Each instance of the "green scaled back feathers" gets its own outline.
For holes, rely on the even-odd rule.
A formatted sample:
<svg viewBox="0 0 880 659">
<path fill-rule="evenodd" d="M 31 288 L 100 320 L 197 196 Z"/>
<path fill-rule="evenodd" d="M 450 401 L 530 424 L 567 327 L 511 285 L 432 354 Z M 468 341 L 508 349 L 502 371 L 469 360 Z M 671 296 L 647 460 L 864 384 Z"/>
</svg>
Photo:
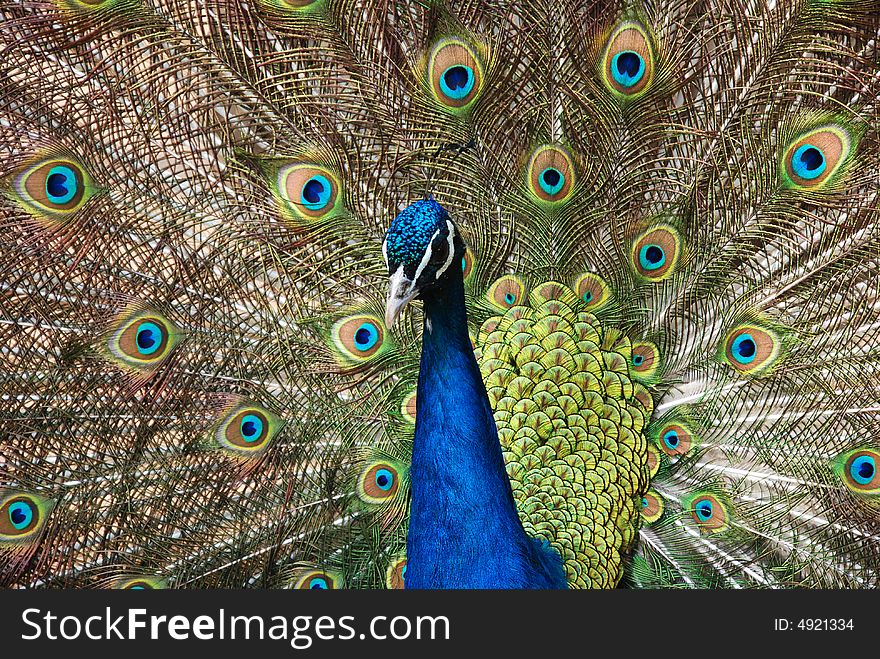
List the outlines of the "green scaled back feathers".
<svg viewBox="0 0 880 659">
<path fill-rule="evenodd" d="M 421 322 L 417 307 L 392 330 L 384 327 L 383 231 L 400 209 L 430 194 L 450 212 L 469 248 L 462 264 L 473 343 L 493 408 L 516 501 L 525 527 L 561 552 L 571 587 L 875 587 L 880 585 L 880 262 L 877 191 L 880 5 L 874 0 L 590 2 L 385 2 L 334 0 L 191 2 L 163 0 L 0 0 L 0 288 L 0 585 L 19 587 L 174 587 L 400 588 L 406 581 L 406 538 Z"/>
</svg>

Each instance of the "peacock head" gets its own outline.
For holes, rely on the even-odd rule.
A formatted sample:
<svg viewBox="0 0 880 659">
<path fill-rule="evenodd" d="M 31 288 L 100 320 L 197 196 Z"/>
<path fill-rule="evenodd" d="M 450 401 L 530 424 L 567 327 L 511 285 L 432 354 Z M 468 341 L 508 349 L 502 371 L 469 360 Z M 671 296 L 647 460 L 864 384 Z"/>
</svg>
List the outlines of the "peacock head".
<svg viewBox="0 0 880 659">
<path fill-rule="evenodd" d="M 465 250 L 464 244 L 446 210 L 433 199 L 416 201 L 399 213 L 392 222 L 384 238 L 383 251 L 390 278 L 385 320 L 387 327 L 392 327 L 405 305 L 426 291 L 440 286 L 457 271 L 460 276 L 462 270 L 452 267 L 452 263 L 461 263 Z"/>
</svg>

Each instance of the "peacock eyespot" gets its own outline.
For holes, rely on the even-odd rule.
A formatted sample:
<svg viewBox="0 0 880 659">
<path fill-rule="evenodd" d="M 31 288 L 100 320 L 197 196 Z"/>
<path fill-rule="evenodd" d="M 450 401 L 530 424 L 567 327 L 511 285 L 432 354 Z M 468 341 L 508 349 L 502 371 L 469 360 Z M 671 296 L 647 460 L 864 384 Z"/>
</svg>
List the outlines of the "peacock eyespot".
<svg viewBox="0 0 880 659">
<path fill-rule="evenodd" d="M 37 523 L 39 519 L 39 514 L 36 506 L 26 499 L 19 499 L 6 503 L 5 508 L 8 524 L 11 528 L 12 532 L 25 533 Z"/>
<path fill-rule="evenodd" d="M 400 412 L 404 419 L 411 423 L 415 423 L 417 409 L 416 400 L 417 393 L 415 390 L 405 396 L 401 404 Z"/>
<path fill-rule="evenodd" d="M 488 300 L 494 305 L 502 309 L 508 309 L 520 303 L 523 299 L 525 292 L 525 287 L 522 281 L 514 276 L 510 275 L 502 277 L 491 285 L 486 295 Z"/>
<path fill-rule="evenodd" d="M 724 353 L 725 361 L 740 373 L 756 375 L 764 372 L 771 367 L 781 352 L 781 339 L 771 331 L 755 326 L 744 325 L 736 329 L 729 334 L 725 342 L 725 349 Z"/>
<path fill-rule="evenodd" d="M 649 473 L 649 477 L 653 479 L 659 471 L 660 465 L 660 459 L 657 450 L 652 444 L 647 447 L 646 462 Z"/>
<path fill-rule="evenodd" d="M 664 505 L 662 497 L 651 489 L 643 495 L 640 501 L 640 513 L 643 520 L 649 524 L 656 522 L 663 515 L 664 509 Z"/>
<path fill-rule="evenodd" d="M 280 419 L 267 410 L 256 406 L 248 405 L 239 405 L 226 412 L 217 427 L 215 437 L 217 445 L 228 454 L 239 457 L 250 458 L 263 452 L 282 425 Z"/>
<path fill-rule="evenodd" d="M 280 168 L 278 174 L 278 187 L 280 196 L 297 216 L 306 220 L 317 220 L 330 215 L 338 206 L 340 186 L 339 180 L 327 169 L 314 164 L 292 163 Z"/>
<path fill-rule="evenodd" d="M 473 67 L 457 64 L 444 69 L 440 77 L 440 87 L 443 94 L 448 98 L 458 100 L 464 98 L 472 91 L 475 84 L 475 76 Z"/>
<path fill-rule="evenodd" d="M 868 448 L 856 450 L 844 455 L 839 461 L 842 468 L 838 470 L 847 488 L 856 493 L 876 495 L 880 494 L 880 472 L 878 472 L 878 464 L 880 464 L 880 451 Z"/>
<path fill-rule="evenodd" d="M 108 342 L 108 347 L 112 355 L 126 365 L 141 369 L 154 367 L 168 356 L 177 341 L 177 330 L 167 319 L 150 312 L 142 312 L 123 322 L 111 336 Z"/>
<path fill-rule="evenodd" d="M 134 590 L 146 590 L 163 589 L 167 586 L 165 579 L 140 576 L 132 576 L 130 575 L 116 580 L 113 584 L 113 589 Z"/>
<path fill-rule="evenodd" d="M 557 203 L 565 200 L 571 195 L 574 185 L 574 168 L 571 156 L 568 152 L 560 147 L 552 145 L 544 145 L 535 150 L 530 159 L 527 169 L 527 179 L 530 191 L 539 201 L 547 203 Z"/>
<path fill-rule="evenodd" d="M 34 496 L 27 494 L 12 494 L 4 499 L 0 499 L 0 543 L 4 540 L 23 540 L 36 532 L 42 526 L 48 510 L 46 502 Z"/>
<path fill-rule="evenodd" d="M 466 250 L 464 255 L 462 258 L 462 275 L 465 282 L 469 281 L 474 271 L 474 259 L 470 250 Z"/>
<path fill-rule="evenodd" d="M 407 562 L 405 558 L 401 558 L 391 563 L 386 572 L 386 586 L 390 589 L 403 589 L 405 586 L 405 578 L 407 567 Z"/>
<path fill-rule="evenodd" d="M 657 244 L 646 244 L 641 247 L 639 254 L 640 266 L 646 270 L 655 270 L 663 266 L 666 261 L 665 253 L 662 246 Z"/>
<path fill-rule="evenodd" d="M 482 84 L 483 72 L 478 56 L 472 47 L 459 39 L 450 38 L 441 40 L 434 48 L 429 59 L 429 78 L 434 98 L 443 105 L 454 110 L 462 109 L 471 103 L 480 93 Z"/>
<path fill-rule="evenodd" d="M 338 589 L 342 587 L 342 579 L 337 573 L 328 571 L 310 570 L 299 576 L 294 585 L 294 589 L 323 590 L 327 590 Z"/>
<path fill-rule="evenodd" d="M 659 440 L 658 444 L 661 451 L 668 456 L 673 458 L 682 456 L 688 453 L 691 449 L 694 443 L 694 439 L 689 429 L 682 424 L 676 423 L 663 425 L 658 432 Z"/>
<path fill-rule="evenodd" d="M 360 476 L 358 484 L 358 495 L 364 502 L 372 504 L 379 504 L 394 498 L 399 488 L 399 473 L 396 467 L 386 462 L 376 462 L 367 466 Z"/>
<path fill-rule="evenodd" d="M 390 490 L 395 484 L 395 478 L 391 471 L 387 469 L 379 469 L 374 474 L 374 481 L 379 490 L 386 492 Z"/>
<path fill-rule="evenodd" d="M 585 304 L 588 310 L 593 311 L 597 310 L 604 306 L 611 298 L 610 288 L 602 278 L 593 273 L 586 273 L 578 277 L 574 287 L 575 291 L 578 296 Z"/>
<path fill-rule="evenodd" d="M 741 364 L 748 364 L 754 361 L 757 351 L 757 346 L 753 337 L 748 333 L 744 332 L 734 338 L 731 348 L 731 354 L 736 361 Z"/>
<path fill-rule="evenodd" d="M 382 323 L 377 317 L 369 315 L 358 315 L 338 320 L 332 329 L 332 338 L 338 354 L 344 362 L 353 363 L 363 362 L 380 354 L 386 346 L 385 341 L 385 331 Z"/>
<path fill-rule="evenodd" d="M 63 159 L 50 159 L 39 163 L 23 171 L 13 182 L 17 200 L 28 210 L 40 217 L 48 217 L 54 219 L 62 219 L 70 216 L 82 207 L 91 196 L 91 185 L 90 180 L 84 168 L 73 160 Z"/>
<path fill-rule="evenodd" d="M 135 345 L 138 353 L 144 356 L 148 356 L 161 349 L 162 345 L 167 341 L 167 331 L 163 330 L 159 325 L 151 321 L 143 321 L 136 326 Z"/>
<path fill-rule="evenodd" d="M 635 240 L 633 248 L 633 264 L 637 273 L 648 280 L 659 281 L 668 277 L 672 274 L 678 261 L 681 245 L 678 233 L 670 226 L 662 225 L 649 230 L 642 234 Z"/>
<path fill-rule="evenodd" d="M 613 55 L 610 66 L 612 78 L 623 88 L 630 89 L 639 83 L 644 77 L 646 69 L 644 58 L 639 53 L 629 50 L 624 50 Z"/>
<path fill-rule="evenodd" d="M 647 89 L 653 77 L 654 65 L 654 57 L 648 33 L 642 25 L 631 20 L 620 25 L 612 34 L 608 41 L 603 59 L 603 78 L 606 84 L 613 92 L 622 97 L 634 97 Z"/>
<path fill-rule="evenodd" d="M 638 379 L 644 381 L 650 380 L 656 376 L 660 368 L 661 364 L 658 348 L 651 342 L 638 341 L 633 343 L 631 360 L 633 376 Z"/>
<path fill-rule="evenodd" d="M 716 496 L 706 493 L 695 495 L 686 500 L 685 504 L 693 519 L 704 533 L 716 533 L 725 530 L 728 525 L 728 514 L 725 506 Z"/>
<path fill-rule="evenodd" d="M 849 134 L 837 126 L 826 126 L 803 135 L 791 143 L 785 150 L 782 161 L 783 179 L 791 187 L 803 189 L 817 189 L 823 187 L 847 160 L 851 147 Z"/>
</svg>

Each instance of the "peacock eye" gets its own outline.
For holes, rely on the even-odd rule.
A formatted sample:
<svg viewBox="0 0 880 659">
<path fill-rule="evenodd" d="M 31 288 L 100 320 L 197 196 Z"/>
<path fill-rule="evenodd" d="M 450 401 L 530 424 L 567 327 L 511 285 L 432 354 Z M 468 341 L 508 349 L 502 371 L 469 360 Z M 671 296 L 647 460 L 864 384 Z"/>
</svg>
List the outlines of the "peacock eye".
<svg viewBox="0 0 880 659">
<path fill-rule="evenodd" d="M 766 371 L 770 368 L 780 354 L 782 345 L 780 339 L 774 332 L 751 325 L 744 325 L 731 332 L 725 342 L 723 359 L 738 371 L 744 373 L 757 375 Z"/>
<path fill-rule="evenodd" d="M 394 476 L 388 469 L 380 469 L 375 472 L 375 481 L 378 488 L 384 491 L 390 490 L 394 484 Z"/>
<path fill-rule="evenodd" d="M 647 491 L 640 501 L 641 510 L 641 514 L 644 520 L 649 524 L 655 522 L 660 519 L 664 511 L 664 506 L 663 501 L 659 494 L 653 491 Z"/>
<path fill-rule="evenodd" d="M 339 589 L 342 585 L 342 579 L 340 575 L 334 572 L 317 570 L 310 570 L 301 574 L 294 584 L 295 589 L 326 590 Z"/>
<path fill-rule="evenodd" d="M 877 467 L 880 460 L 880 451 L 870 448 L 864 448 L 853 451 L 838 458 L 838 472 L 846 486 L 852 491 L 857 493 L 874 495 L 880 492 L 880 472 Z"/>
<path fill-rule="evenodd" d="M 17 200 L 37 216 L 55 219 L 61 219 L 71 216 L 87 202 L 92 192 L 89 176 L 84 167 L 70 159 L 51 159 L 40 162 L 24 171 L 16 177 L 14 188 Z"/>
<path fill-rule="evenodd" d="M 530 191 L 539 201 L 552 204 L 563 201 L 569 197 L 574 188 L 574 168 L 570 154 L 563 148 L 553 145 L 545 145 L 537 149 L 531 156 L 526 173 L 527 182 Z"/>
<path fill-rule="evenodd" d="M 475 81 L 474 68 L 465 65 L 457 64 L 447 68 L 440 77 L 440 88 L 446 96 L 452 99 L 458 100 L 468 95 L 473 88 Z"/>
<path fill-rule="evenodd" d="M 278 194 L 285 204 L 285 208 L 302 220 L 318 220 L 331 215 L 339 207 L 341 183 L 338 178 L 322 166 L 298 162 L 294 162 L 281 167 L 278 172 L 277 181 Z"/>
<path fill-rule="evenodd" d="M 114 584 L 112 588 L 127 590 L 145 590 L 164 589 L 167 585 L 164 579 L 152 577 L 137 576 L 129 576 L 118 579 Z"/>
<path fill-rule="evenodd" d="M 440 239 L 438 245 L 436 242 L 432 249 L 432 253 L 431 262 L 436 265 L 441 265 L 445 263 L 449 256 L 449 244 L 447 239 Z"/>
<path fill-rule="evenodd" d="M 268 447 L 274 437 L 283 425 L 283 421 L 269 410 L 253 405 L 243 405 L 239 404 L 227 410 L 222 416 L 213 433 L 215 444 L 227 455 L 237 458 L 249 459 L 260 456 Z"/>
<path fill-rule="evenodd" d="M 757 350 L 754 338 L 748 333 L 743 333 L 735 338 L 732 344 L 731 353 L 736 361 L 742 364 L 748 364 L 754 361 Z"/>
<path fill-rule="evenodd" d="M 647 231 L 637 238 L 633 246 L 633 265 L 638 274 L 647 279 L 654 281 L 658 281 L 670 276 L 673 272 L 678 259 L 681 246 L 678 234 L 673 228 L 667 225 L 660 225 Z"/>
<path fill-rule="evenodd" d="M 695 444 L 696 440 L 687 426 L 679 423 L 674 423 L 665 425 L 659 429 L 657 436 L 659 439 L 659 447 L 662 452 L 671 458 L 677 458 L 688 453 Z"/>
<path fill-rule="evenodd" d="M 429 63 L 429 81 L 435 100 L 453 111 L 463 108 L 476 98 L 480 91 L 483 72 L 475 51 L 466 43 L 457 39 L 452 38 L 442 40 L 433 48 Z"/>
<path fill-rule="evenodd" d="M 406 558 L 400 558 L 390 564 L 386 572 L 386 586 L 391 589 L 403 589 L 404 587 L 405 576 L 407 569 L 407 563 Z"/>
<path fill-rule="evenodd" d="M 359 363 L 383 352 L 389 347 L 386 341 L 383 326 L 380 320 L 375 316 L 363 314 L 351 316 L 338 320 L 334 326 L 332 332 L 333 343 L 340 360 L 347 363 Z"/>
<path fill-rule="evenodd" d="M 638 23 L 629 21 L 622 24 L 614 31 L 607 44 L 603 61 L 603 77 L 607 86 L 620 97 L 633 97 L 646 89 L 651 82 L 654 68 L 654 56 L 647 30 Z"/>
<path fill-rule="evenodd" d="M 703 533 L 716 533 L 725 530 L 728 525 L 728 512 L 724 504 L 714 495 L 706 493 L 692 496 L 685 501 L 685 505 L 689 508 L 692 517 Z"/>
<path fill-rule="evenodd" d="M 626 88 L 630 88 L 637 84 L 644 76 L 645 72 L 645 62 L 643 57 L 634 51 L 623 51 L 616 54 L 612 57 L 611 66 L 612 75 L 615 81 L 620 85 Z"/>
<path fill-rule="evenodd" d="M 831 182 L 835 175 L 845 164 L 852 149 L 850 135 L 840 127 L 835 125 L 829 125 L 804 134 L 788 144 L 784 150 L 782 159 L 783 181 L 790 187 L 797 189 L 818 189 Z"/>
<path fill-rule="evenodd" d="M 399 471 L 395 466 L 386 462 L 375 462 L 366 466 L 359 479 L 357 493 L 360 499 L 366 503 L 373 504 L 381 504 L 393 498 L 399 489 Z"/>
<path fill-rule="evenodd" d="M 492 284 L 486 294 L 487 299 L 500 308 L 505 310 L 522 303 L 525 293 L 525 284 L 519 279 L 512 275 L 502 277 Z"/>
<path fill-rule="evenodd" d="M 588 309 L 595 310 L 605 305 L 610 299 L 611 295 L 609 286 L 597 275 L 590 273 L 586 273 L 578 278 L 575 285 L 575 290 L 582 301 L 586 304 Z"/>
<path fill-rule="evenodd" d="M 145 311 L 120 324 L 107 343 L 111 354 L 122 364 L 141 369 L 152 368 L 168 356 L 178 339 L 176 328 L 160 315 Z"/>
<path fill-rule="evenodd" d="M 0 499 L 0 547 L 4 541 L 17 542 L 22 540 L 36 532 L 43 525 L 48 509 L 48 503 L 32 495 L 22 493 L 12 496 L 5 500 Z"/>
</svg>

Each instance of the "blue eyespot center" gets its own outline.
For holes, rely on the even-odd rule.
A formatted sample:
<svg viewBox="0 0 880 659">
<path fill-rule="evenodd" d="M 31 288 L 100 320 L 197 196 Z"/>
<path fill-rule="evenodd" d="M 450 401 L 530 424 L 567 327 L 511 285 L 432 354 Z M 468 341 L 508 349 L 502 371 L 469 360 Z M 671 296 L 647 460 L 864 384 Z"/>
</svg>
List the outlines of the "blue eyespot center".
<svg viewBox="0 0 880 659">
<path fill-rule="evenodd" d="M 587 291 L 583 294 L 582 298 L 587 304 L 593 300 L 593 295 L 591 291 Z"/>
<path fill-rule="evenodd" d="M 354 334 L 354 340 L 356 348 L 361 351 L 368 351 L 376 345 L 379 339 L 379 332 L 376 326 L 372 323 L 364 322 L 357 329 Z"/>
<path fill-rule="evenodd" d="M 757 351 L 756 343 L 751 334 L 743 333 L 736 338 L 733 342 L 731 351 L 734 359 L 741 364 L 748 364 L 754 361 Z"/>
<path fill-rule="evenodd" d="M 828 166 L 821 150 L 809 144 L 802 144 L 795 152 L 792 158 L 792 169 L 795 174 L 802 179 L 811 180 L 821 176 Z"/>
<path fill-rule="evenodd" d="M 636 354 L 632 356 L 632 362 L 634 366 L 638 366 L 642 365 L 644 361 L 644 357 L 642 355 Z"/>
<path fill-rule="evenodd" d="M 648 502 L 647 498 L 643 497 L 641 500 L 641 507 L 643 508 L 647 508 L 648 504 Z"/>
<path fill-rule="evenodd" d="M 264 423 L 260 417 L 254 414 L 247 414 L 242 419 L 240 427 L 241 435 L 246 442 L 253 442 L 258 440 L 263 433 L 264 427 Z"/>
<path fill-rule="evenodd" d="M 387 469 L 378 469 L 375 474 L 375 480 L 377 487 L 384 491 L 389 491 L 392 487 L 394 483 L 394 475 Z"/>
<path fill-rule="evenodd" d="M 862 485 L 868 485 L 873 479 L 876 472 L 876 464 L 874 458 L 870 456 L 860 456 L 852 462 L 850 469 L 850 474 L 855 481 Z"/>
<path fill-rule="evenodd" d="M 440 87 L 443 94 L 452 99 L 457 100 L 465 98 L 473 89 L 475 82 L 475 76 L 472 68 L 465 65 L 453 65 L 446 69 L 440 77 Z"/>
<path fill-rule="evenodd" d="M 646 270 L 656 270 L 660 268 L 664 265 L 666 260 L 664 250 L 659 245 L 653 244 L 643 245 L 640 250 L 639 255 L 639 261 L 642 268 Z"/>
<path fill-rule="evenodd" d="M 311 177 L 303 186 L 301 194 L 301 201 L 304 206 L 310 210 L 319 210 L 328 204 L 332 193 L 332 185 L 328 179 L 322 175 L 318 174 Z"/>
<path fill-rule="evenodd" d="M 148 321 L 140 324 L 137 331 L 136 338 L 136 343 L 138 352 L 143 355 L 148 356 L 156 352 L 159 348 L 162 342 L 163 335 L 162 330 L 157 324 Z"/>
<path fill-rule="evenodd" d="M 407 569 L 407 565 L 404 565 L 400 572 L 401 578 L 405 578 L 406 573 Z"/>
<path fill-rule="evenodd" d="M 510 293 L 506 293 L 504 298 L 506 303 L 510 305 L 515 304 L 513 303 L 517 300 L 514 294 Z"/>
<path fill-rule="evenodd" d="M 644 76 L 645 72 L 645 62 L 641 55 L 633 51 L 623 51 L 613 56 L 611 64 L 611 74 L 615 81 L 622 86 L 628 88 L 632 87 L 639 83 Z"/>
<path fill-rule="evenodd" d="M 698 502 L 695 507 L 696 515 L 703 521 L 707 521 L 711 519 L 713 515 L 713 506 L 711 501 L 705 499 Z"/>
<path fill-rule="evenodd" d="M 561 191 L 565 184 L 565 176 L 557 169 L 553 167 L 549 167 L 543 170 L 539 178 L 539 183 L 542 190 L 549 195 L 556 195 Z"/>
<path fill-rule="evenodd" d="M 309 589 L 329 589 L 329 586 L 327 580 L 321 577 L 313 577 L 309 582 Z"/>
<path fill-rule="evenodd" d="M 46 179 L 45 188 L 46 194 L 49 201 L 55 204 L 64 204 L 70 201 L 77 194 L 78 186 L 75 174 L 71 168 L 64 166 L 56 166 L 51 169 Z"/>
<path fill-rule="evenodd" d="M 12 525 L 16 530 L 22 530 L 28 527 L 32 522 L 34 518 L 34 513 L 30 505 L 23 501 L 19 501 L 10 505 L 8 512 L 9 518 Z"/>
<path fill-rule="evenodd" d="M 679 446 L 680 440 L 678 435 L 675 430 L 668 430 L 663 436 L 663 440 L 665 445 L 670 449 L 675 450 Z"/>
<path fill-rule="evenodd" d="M 461 266 L 462 264 L 462 272 L 466 271 L 467 265 L 466 258 L 464 257 L 462 257 Z"/>
</svg>

